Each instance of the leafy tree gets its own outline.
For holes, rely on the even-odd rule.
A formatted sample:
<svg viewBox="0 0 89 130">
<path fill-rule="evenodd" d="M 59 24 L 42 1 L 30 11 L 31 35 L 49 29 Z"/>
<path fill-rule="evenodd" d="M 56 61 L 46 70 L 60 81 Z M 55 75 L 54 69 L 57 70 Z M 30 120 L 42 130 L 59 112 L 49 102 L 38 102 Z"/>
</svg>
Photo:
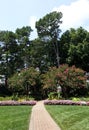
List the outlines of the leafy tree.
<svg viewBox="0 0 89 130">
<path fill-rule="evenodd" d="M 69 49 L 68 52 L 68 56 L 67 61 L 69 64 L 70 65 L 75 65 L 79 67 L 81 64 L 81 57 L 82 50 L 80 51 L 79 49 L 78 51 L 78 46 L 76 46 L 72 44 L 71 44 Z M 81 45 L 81 44 L 80 43 L 80 45 Z"/>
<path fill-rule="evenodd" d="M 7 81 L 8 77 L 9 77 L 14 74 L 17 70 L 24 68 L 26 65 L 27 67 L 28 55 L 28 48 L 30 43 L 29 38 L 31 31 L 32 31 L 30 27 L 26 26 L 28 27 L 24 27 L 20 29 L 17 29 L 15 33 L 14 33 L 10 31 L 0 31 L 0 73 L 1 75 L 5 75 L 6 81 L 5 79 L 6 83 L 5 86 L 7 86 Z"/>
<path fill-rule="evenodd" d="M 74 67 L 76 66 L 69 67 L 66 65 L 62 65 L 59 69 L 59 71 L 56 76 L 58 84 L 60 84 L 60 85 L 62 88 L 62 94 L 64 97 L 77 96 L 82 96 L 87 94 L 86 81 L 85 72 L 81 69 Z"/>
<path fill-rule="evenodd" d="M 0 35 L 1 49 L 1 59 L 0 66 L 1 70 L 0 68 L 0 74 L 5 75 L 6 81 L 6 87 L 7 85 L 7 78 L 12 74 L 15 72 L 16 64 L 15 64 L 17 52 L 18 51 L 18 47 L 16 41 L 16 37 L 14 33 L 10 31 L 2 31 L 1 33 L 0 31 Z"/>
<path fill-rule="evenodd" d="M 89 71 L 89 59 L 88 61 L 89 57 L 89 50 L 88 52 L 89 47 L 89 43 L 85 42 L 84 43 L 80 43 L 76 46 L 74 45 L 70 45 L 70 47 L 68 51 L 68 56 L 67 61 L 69 64 L 70 65 L 74 65 L 72 64 L 76 65 L 76 66 L 81 68 L 85 70 L 85 71 Z"/>
<path fill-rule="evenodd" d="M 29 26 L 25 26 L 27 27 L 23 27 L 19 29 L 20 28 L 17 28 L 15 34 L 16 32 L 16 37 L 19 48 L 18 55 L 20 59 L 19 69 L 24 68 L 24 67 L 27 68 L 29 67 L 29 53 L 30 39 L 30 35 L 32 31 L 31 27 Z"/>
<path fill-rule="evenodd" d="M 38 71 L 32 67 L 31 67 L 27 69 L 22 70 L 19 74 L 18 72 L 14 74 L 11 78 L 10 77 L 8 81 L 9 85 L 9 88 L 12 92 L 13 93 L 23 94 L 28 96 L 30 94 L 36 97 L 37 96 L 35 95 L 40 96 L 36 94 L 39 94 L 39 92 L 41 96 L 40 80 L 39 82 L 40 78 L 39 79 L 40 74 L 39 71 Z"/>
<path fill-rule="evenodd" d="M 83 70 L 89 71 L 88 66 L 89 68 L 89 63 L 88 58 L 89 60 L 89 55 L 87 49 L 88 47 L 89 49 L 88 41 L 89 43 L 88 38 L 89 40 L 89 32 L 88 32 L 84 29 L 81 27 L 77 29 L 76 30 L 72 28 L 69 30 L 68 30 L 64 33 L 62 35 L 60 39 L 60 57 L 61 57 L 60 59 L 61 63 L 68 63 L 70 65 L 75 65 L 80 68 L 85 69 Z M 86 59 L 88 60 L 85 60 Z"/>
<path fill-rule="evenodd" d="M 84 42 L 82 52 L 81 58 L 82 64 L 82 68 L 88 72 L 89 72 L 89 42 Z"/>
<path fill-rule="evenodd" d="M 29 57 L 30 57 L 29 60 L 30 66 L 32 66 L 36 68 L 40 68 L 39 69 L 41 72 L 42 73 L 46 72 L 49 68 L 50 66 L 54 66 L 53 60 L 52 59 L 53 57 L 51 51 L 52 51 L 50 43 L 42 41 L 42 40 L 38 38 L 39 39 L 34 39 L 36 40 L 31 41 L 29 49 L 29 54 L 30 52 Z"/>
<path fill-rule="evenodd" d="M 74 67 L 76 66 L 68 67 L 68 65 L 60 65 L 60 67 L 58 68 L 54 68 L 56 67 L 51 68 L 48 72 L 43 75 L 42 80 L 44 90 L 48 91 L 47 92 L 48 95 L 50 91 L 53 92 L 57 91 L 57 86 L 59 86 L 60 85 L 62 89 L 62 96 L 66 98 L 68 97 L 75 96 L 82 96 L 87 94 L 86 81 L 85 72 L 81 69 Z"/>
<path fill-rule="evenodd" d="M 48 57 L 46 51 L 46 44 L 44 44 L 44 42 L 39 39 L 36 39 L 32 41 L 30 45 L 30 46 L 29 50 L 30 54 L 29 58 L 30 57 L 29 63 L 30 61 L 30 66 L 32 66 L 36 68 L 37 68 L 42 72 L 46 69 L 44 68 L 48 68 L 47 65 L 48 65 L 47 60 Z"/>
<path fill-rule="evenodd" d="M 78 43 L 82 43 L 86 38 L 88 32 L 84 29 L 81 27 L 79 27 L 79 28 L 75 30 L 76 29 L 71 28 L 70 30 L 71 42 L 72 43 L 75 45 L 78 45 Z"/>
<path fill-rule="evenodd" d="M 61 23 L 62 23 L 60 19 L 62 18 L 62 13 L 60 12 L 55 12 L 55 11 L 48 14 L 41 19 L 37 22 L 36 21 L 36 26 L 38 34 L 39 37 L 46 42 L 48 42 L 48 41 L 52 44 L 53 48 L 51 52 L 52 54 L 54 48 L 55 57 L 53 58 L 56 59 L 56 63 L 58 67 L 59 65 L 59 46 L 58 45 L 59 35 L 61 31 L 60 28 L 59 29 Z"/>
<path fill-rule="evenodd" d="M 68 56 L 68 52 L 71 42 L 71 40 L 70 31 L 68 30 L 64 32 L 60 38 L 60 43 L 59 44 L 60 48 L 59 46 L 60 52 L 60 62 L 61 64 L 66 63 L 66 59 Z"/>
</svg>

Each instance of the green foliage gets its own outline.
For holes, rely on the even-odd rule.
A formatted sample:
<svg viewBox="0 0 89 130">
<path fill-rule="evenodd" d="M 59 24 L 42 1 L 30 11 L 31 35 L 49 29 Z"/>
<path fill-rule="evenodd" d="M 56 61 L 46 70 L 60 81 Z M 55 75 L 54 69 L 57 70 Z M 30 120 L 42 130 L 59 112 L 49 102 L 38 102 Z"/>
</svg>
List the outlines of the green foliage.
<svg viewBox="0 0 89 130">
<path fill-rule="evenodd" d="M 17 101 L 18 101 L 19 97 L 18 96 L 18 92 L 17 94 L 13 94 L 11 98 L 12 100 Z"/>
<path fill-rule="evenodd" d="M 72 29 L 68 30 L 62 34 L 61 38 L 60 39 L 60 61 L 63 65 L 63 63 L 68 63 L 70 65 L 75 65 L 77 67 L 81 68 L 86 71 L 88 72 L 89 70 L 89 50 L 88 52 L 89 48 L 89 32 L 84 29 L 81 27 L 77 28 L 79 29 L 70 28 Z"/>
<path fill-rule="evenodd" d="M 50 67 L 49 71 L 42 75 L 42 80 L 43 88 L 46 89 L 46 88 L 49 89 L 50 87 L 51 91 L 56 91 L 57 89 L 57 85 L 56 81 L 55 76 L 57 72 L 57 68 L 55 67 L 51 68 Z"/>
<path fill-rule="evenodd" d="M 48 58 L 51 59 L 51 57 L 53 57 L 54 65 L 55 63 L 58 68 L 59 64 L 59 48 L 58 41 L 60 37 L 59 38 L 60 31 L 61 33 L 60 26 L 61 22 L 62 24 L 61 17 L 62 19 L 62 14 L 63 13 L 59 12 L 53 11 L 55 12 L 52 12 L 44 16 L 43 18 L 36 22 L 37 33 L 38 33 L 39 38 L 41 38 L 44 42 L 49 44 L 49 48 L 51 48 L 48 50 L 51 50 L 51 54 L 54 54 Z"/>
<path fill-rule="evenodd" d="M 29 91 L 31 94 L 31 92 L 36 90 L 36 86 L 39 81 L 39 72 L 35 69 L 32 67 L 31 68 L 22 70 L 20 73 L 16 73 L 16 74 L 12 76 L 14 77 L 9 78 L 8 82 L 10 90 L 14 92 L 15 93 L 19 92 L 20 93 L 24 94 L 29 95 Z"/>
<path fill-rule="evenodd" d="M 55 12 L 52 12 L 48 14 L 41 19 L 37 22 L 36 21 L 36 26 L 39 37 L 41 37 L 41 38 L 46 36 L 53 39 L 58 37 L 58 36 L 60 32 L 59 26 L 61 25 L 58 25 L 62 23 L 60 19 L 62 18 L 62 13 L 60 12 L 53 11 Z"/>
<path fill-rule="evenodd" d="M 7 76 L 7 78 L 14 74 L 17 70 L 18 69 L 24 68 L 24 67 L 27 62 L 28 47 L 30 34 L 32 30 L 31 31 L 31 27 L 27 26 L 28 27 L 23 27 L 20 29 L 18 28 L 15 33 L 10 31 L 0 31 L 0 62 L 1 60 L 0 65 L 0 74 L 2 74 L 6 76 Z"/>
<path fill-rule="evenodd" d="M 10 31 L 4 31 L 6 32 L 1 31 L 0 34 L 0 42 L 2 43 L 1 46 L 1 57 L 0 62 L 1 60 L 0 65 L 0 74 L 7 76 L 7 77 L 14 73 L 15 71 L 16 64 L 15 63 L 16 59 L 16 55 L 18 51 L 18 46 L 17 46 L 15 33 L 14 33 Z"/>
<path fill-rule="evenodd" d="M 46 43 L 39 39 L 36 39 L 32 41 L 30 45 L 30 49 L 29 54 L 30 52 L 29 56 L 30 54 L 29 63 L 30 61 L 30 66 L 37 68 L 39 68 L 39 69 L 41 72 L 42 73 L 48 70 L 49 65 L 50 67 L 49 53 L 49 47 L 48 43 Z"/>
<path fill-rule="evenodd" d="M 48 98 L 49 100 L 58 99 L 58 93 L 56 92 L 51 92 L 48 94 Z"/>
<path fill-rule="evenodd" d="M 7 101 L 12 99 L 12 97 L 0 97 L 0 101 Z"/>
<path fill-rule="evenodd" d="M 81 101 L 80 98 L 73 97 L 72 100 L 75 101 Z"/>
<path fill-rule="evenodd" d="M 74 64 L 79 67 L 83 68 L 83 69 L 88 71 L 89 65 L 88 67 L 89 59 L 88 61 L 89 57 L 88 59 L 89 55 L 89 50 L 88 52 L 89 47 L 89 43 L 87 42 L 83 42 L 85 43 L 79 43 L 76 47 L 76 45 L 71 44 L 69 49 L 68 52 L 68 56 L 67 61 L 70 65 Z"/>
</svg>

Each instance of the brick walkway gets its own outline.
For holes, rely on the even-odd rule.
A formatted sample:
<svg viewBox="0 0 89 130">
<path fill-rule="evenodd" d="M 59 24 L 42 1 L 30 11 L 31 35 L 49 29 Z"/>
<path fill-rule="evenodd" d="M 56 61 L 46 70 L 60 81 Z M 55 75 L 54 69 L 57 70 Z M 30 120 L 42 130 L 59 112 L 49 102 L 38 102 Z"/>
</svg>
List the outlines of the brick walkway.
<svg viewBox="0 0 89 130">
<path fill-rule="evenodd" d="M 46 110 L 44 106 L 43 101 L 38 101 L 40 102 L 36 102 L 38 103 L 34 106 L 33 107 L 31 117 L 29 128 L 29 130 L 61 130 L 58 126 L 54 121 Z"/>
</svg>

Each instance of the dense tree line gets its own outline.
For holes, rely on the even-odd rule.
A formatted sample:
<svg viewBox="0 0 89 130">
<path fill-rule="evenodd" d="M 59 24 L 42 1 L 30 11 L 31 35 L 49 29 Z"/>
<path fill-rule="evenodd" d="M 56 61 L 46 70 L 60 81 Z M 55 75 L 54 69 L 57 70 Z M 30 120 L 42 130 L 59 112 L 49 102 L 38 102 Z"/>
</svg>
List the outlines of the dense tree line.
<svg viewBox="0 0 89 130">
<path fill-rule="evenodd" d="M 77 29 L 72 28 L 68 30 L 61 34 L 60 26 L 62 23 L 61 19 L 62 17 L 62 13 L 60 12 L 55 12 L 55 11 L 46 15 L 38 21 L 36 23 L 36 27 L 38 35 L 38 38 L 31 41 L 30 37 L 32 30 L 30 26 L 23 27 L 21 28 L 17 28 L 15 32 L 9 31 L 0 31 L 0 75 L 5 75 L 5 86 L 8 86 L 7 82 L 8 78 L 12 77 L 15 73 L 18 73 L 22 71 L 20 70 L 27 69 L 33 67 L 40 72 L 40 75 L 46 73 L 49 69 L 50 67 L 54 67 L 54 66 L 58 67 L 62 64 L 66 64 L 66 63 L 70 66 L 74 65 L 88 72 L 89 70 L 89 32 L 81 27 Z"/>
</svg>

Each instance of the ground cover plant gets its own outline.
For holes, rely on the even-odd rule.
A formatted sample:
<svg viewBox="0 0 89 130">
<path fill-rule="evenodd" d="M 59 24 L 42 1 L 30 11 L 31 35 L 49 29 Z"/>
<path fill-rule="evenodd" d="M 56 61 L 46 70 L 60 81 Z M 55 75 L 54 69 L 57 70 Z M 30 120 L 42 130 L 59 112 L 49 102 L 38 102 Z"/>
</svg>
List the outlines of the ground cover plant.
<svg viewBox="0 0 89 130">
<path fill-rule="evenodd" d="M 49 106 L 51 105 L 46 105 L 46 108 L 51 115 L 57 123 L 61 128 L 63 130 L 89 130 L 89 122 L 88 124 L 89 120 L 89 106 L 71 106 L 65 105 L 67 106 L 63 105 L 56 105 L 52 106 L 54 105 Z"/>
<path fill-rule="evenodd" d="M 29 106 L 0 106 L 0 129 L 3 130 L 27 130 L 29 125 L 29 121 L 31 112 L 31 108 L 33 107 Z"/>
</svg>

